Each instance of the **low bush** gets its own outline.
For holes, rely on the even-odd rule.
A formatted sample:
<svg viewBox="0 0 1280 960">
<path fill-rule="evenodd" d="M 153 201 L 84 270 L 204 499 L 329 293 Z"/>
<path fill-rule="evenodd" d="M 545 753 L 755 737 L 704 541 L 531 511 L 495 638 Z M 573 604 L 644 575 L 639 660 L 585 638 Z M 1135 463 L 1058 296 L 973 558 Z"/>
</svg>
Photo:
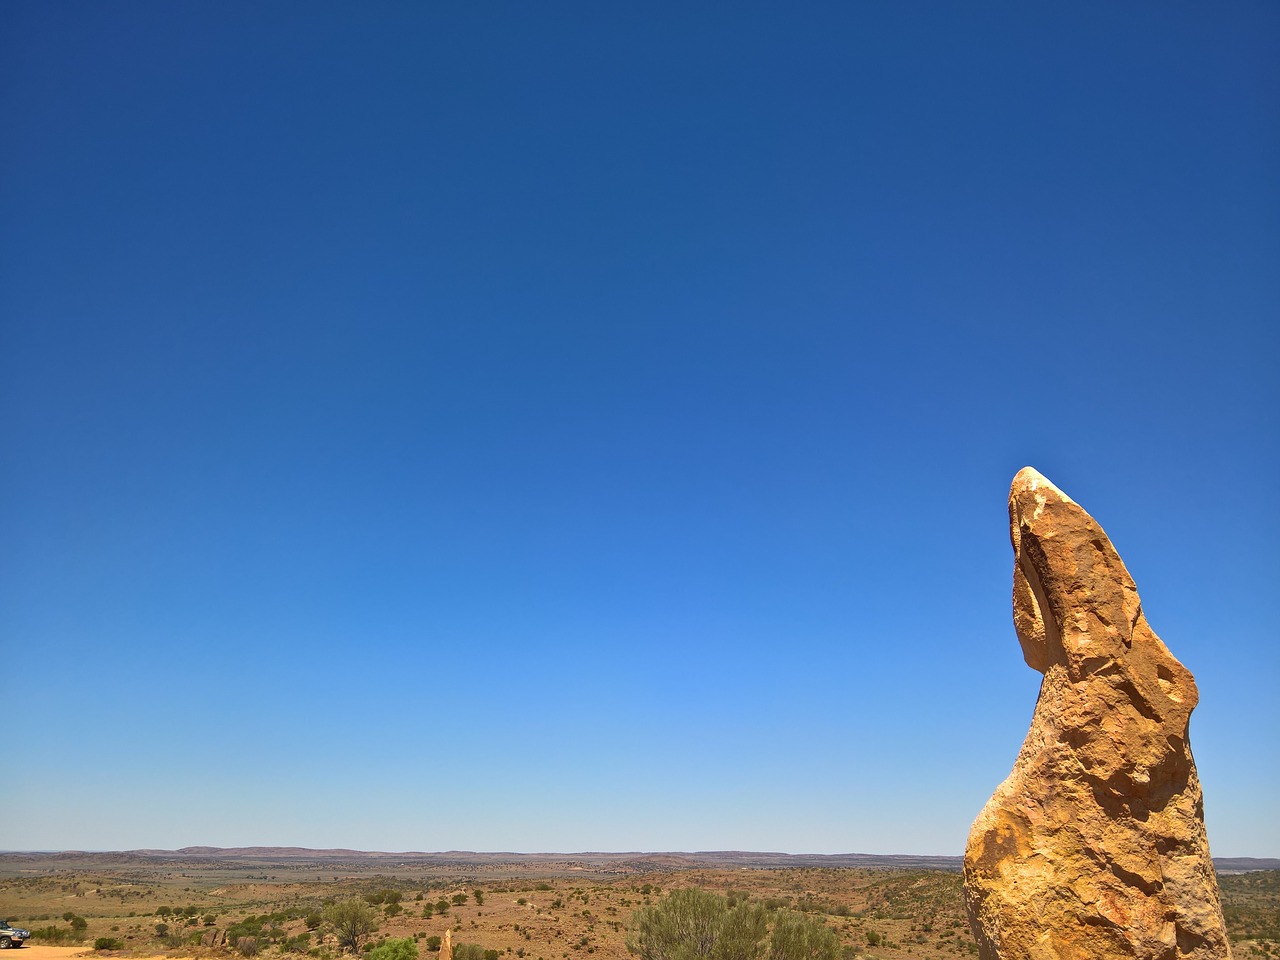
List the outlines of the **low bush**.
<svg viewBox="0 0 1280 960">
<path fill-rule="evenodd" d="M 103 937 L 98 937 L 94 943 L 94 951 L 106 951 L 119 950 L 123 949 L 123 943 L 119 938 Z"/>
<path fill-rule="evenodd" d="M 418 960 L 417 943 L 411 938 L 389 938 L 365 953 L 366 960 Z"/>
<path fill-rule="evenodd" d="M 635 912 L 632 921 L 633 936 L 627 942 L 628 950 L 644 960 L 729 960 L 740 957 L 767 957 L 771 960 L 839 960 L 842 951 L 835 932 L 811 917 L 788 910 L 770 910 L 745 898 L 736 899 L 731 907 L 729 898 L 697 888 L 674 890 L 659 902 Z"/>
<path fill-rule="evenodd" d="M 81 938 L 71 929 L 52 926 L 36 929 L 31 932 L 31 939 L 40 943 L 62 945 L 80 942 Z"/>
</svg>

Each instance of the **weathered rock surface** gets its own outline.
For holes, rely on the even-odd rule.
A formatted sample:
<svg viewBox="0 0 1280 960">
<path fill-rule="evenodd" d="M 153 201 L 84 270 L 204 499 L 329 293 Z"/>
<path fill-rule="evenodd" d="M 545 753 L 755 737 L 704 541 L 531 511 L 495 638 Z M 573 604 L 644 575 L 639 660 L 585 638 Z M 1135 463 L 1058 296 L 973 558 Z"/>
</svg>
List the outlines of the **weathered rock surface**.
<svg viewBox="0 0 1280 960">
<path fill-rule="evenodd" d="M 206 931 L 201 935 L 200 942 L 201 946 L 208 947 L 219 947 L 225 945 L 226 936 L 225 931 L 221 931 L 216 929 L 211 929 Z"/>
<path fill-rule="evenodd" d="M 1085 511 L 1033 469 L 1025 468 L 1014 477 L 1008 505 L 1014 554 L 1013 619 L 1027 664 L 1044 674 L 1031 726 L 1011 773 L 984 807 L 971 830 L 963 866 L 969 918 L 984 960 L 1074 960 L 1230 958 L 1217 885 L 1204 828 L 1201 790 L 1188 740 L 1188 721 L 1199 696 L 1193 678 L 1147 624 L 1134 582 L 1103 530 Z"/>
</svg>

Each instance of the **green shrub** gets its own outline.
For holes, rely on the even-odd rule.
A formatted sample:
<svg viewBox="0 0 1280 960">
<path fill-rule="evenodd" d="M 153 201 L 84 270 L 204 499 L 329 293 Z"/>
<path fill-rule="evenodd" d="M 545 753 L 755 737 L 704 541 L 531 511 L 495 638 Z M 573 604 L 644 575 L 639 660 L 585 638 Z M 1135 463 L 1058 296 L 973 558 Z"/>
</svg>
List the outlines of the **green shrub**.
<svg viewBox="0 0 1280 960">
<path fill-rule="evenodd" d="M 78 943 L 81 938 L 72 929 L 49 926 L 31 931 L 32 940 L 42 943 L 62 945 L 67 944 Z"/>
<path fill-rule="evenodd" d="M 441 945 L 441 937 L 432 935 L 426 938 L 426 945 L 428 950 L 432 952 L 439 952 Z"/>
<path fill-rule="evenodd" d="M 702 889 L 691 888 L 674 890 L 657 903 L 637 910 L 632 919 L 633 934 L 627 941 L 627 948 L 644 960 L 816 960 L 839 960 L 841 950 L 837 936 L 820 921 L 788 910 L 770 912 L 764 905 L 736 898 L 731 906 L 730 899 Z"/>
<path fill-rule="evenodd" d="M 418 952 L 416 942 L 411 938 L 388 938 L 364 954 L 367 960 L 418 960 Z"/>
<path fill-rule="evenodd" d="M 123 944 L 121 940 L 117 938 L 105 937 L 98 937 L 94 943 L 94 951 L 106 951 L 123 949 Z"/>
<path fill-rule="evenodd" d="M 251 937 L 256 938 L 263 934 L 264 918 L 256 916 L 250 916 L 229 926 L 226 932 L 226 942 L 234 946 L 241 937 Z"/>
<path fill-rule="evenodd" d="M 778 914 L 769 938 L 768 957 L 772 960 L 837 960 L 840 954 L 840 944 L 835 932 L 819 921 L 787 911 Z"/>
</svg>

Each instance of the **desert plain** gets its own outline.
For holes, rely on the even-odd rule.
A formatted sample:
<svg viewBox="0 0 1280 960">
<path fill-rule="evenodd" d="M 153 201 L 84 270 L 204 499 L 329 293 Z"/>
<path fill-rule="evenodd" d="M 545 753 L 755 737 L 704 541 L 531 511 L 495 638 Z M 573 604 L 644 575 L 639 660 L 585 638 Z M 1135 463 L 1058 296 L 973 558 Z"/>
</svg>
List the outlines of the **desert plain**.
<svg viewBox="0 0 1280 960">
<path fill-rule="evenodd" d="M 390 938 L 413 938 L 420 960 L 434 960 L 437 939 L 449 929 L 453 945 L 471 944 L 486 951 L 487 960 L 625 960 L 634 912 L 679 887 L 697 887 L 815 916 L 837 933 L 849 960 L 977 956 L 966 918 L 957 858 L 800 857 L 772 854 L 378 854 L 262 848 L 234 851 L 198 848 L 186 851 L 137 851 L 121 853 L 0 853 L 0 916 L 36 934 L 20 955 L 32 960 L 63 960 L 80 954 L 222 958 L 250 955 L 329 960 L 340 955 L 335 940 L 318 918 L 325 904 L 360 897 L 376 912 L 378 926 L 365 946 Z M 1218 867 L 1229 933 L 1237 956 L 1280 956 L 1280 862 L 1219 861 Z M 118 950 L 93 950 L 98 938 L 117 941 Z M 83 919 L 73 943 L 70 917 Z"/>
</svg>

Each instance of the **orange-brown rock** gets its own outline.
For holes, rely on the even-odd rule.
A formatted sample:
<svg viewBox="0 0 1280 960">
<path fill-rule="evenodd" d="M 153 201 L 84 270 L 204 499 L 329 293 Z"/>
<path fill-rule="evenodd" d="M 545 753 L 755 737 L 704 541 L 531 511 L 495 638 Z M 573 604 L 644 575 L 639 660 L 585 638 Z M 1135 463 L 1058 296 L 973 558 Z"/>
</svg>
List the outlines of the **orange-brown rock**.
<svg viewBox="0 0 1280 960">
<path fill-rule="evenodd" d="M 1044 676 L 1030 729 L 1012 770 L 978 816 L 970 834 L 964 860 L 965 895 L 970 920 L 983 960 L 1164 960 L 1230 958 L 1216 879 L 1205 834 L 1201 790 L 1188 739 L 1188 721 L 1199 696 L 1193 677 L 1147 624 L 1135 584 L 1103 530 L 1091 516 L 1032 468 L 1025 468 L 1014 478 L 1008 503 L 1014 555 L 1013 618 L 1025 661 Z"/>
</svg>

